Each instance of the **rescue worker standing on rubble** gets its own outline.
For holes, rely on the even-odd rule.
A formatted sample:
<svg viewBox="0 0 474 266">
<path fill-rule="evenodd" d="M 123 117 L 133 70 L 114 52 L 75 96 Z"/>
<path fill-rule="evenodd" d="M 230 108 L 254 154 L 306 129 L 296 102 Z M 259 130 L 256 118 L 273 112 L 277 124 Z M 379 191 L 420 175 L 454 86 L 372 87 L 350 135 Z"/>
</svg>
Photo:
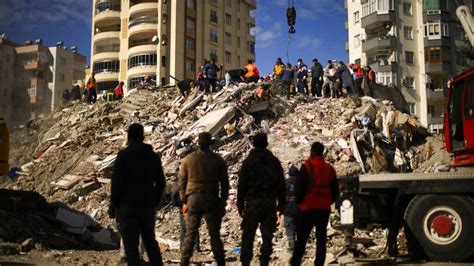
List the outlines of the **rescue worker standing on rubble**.
<svg viewBox="0 0 474 266">
<path fill-rule="evenodd" d="M 183 203 L 183 214 L 185 215 L 186 229 L 186 233 L 181 252 L 181 265 L 189 265 L 198 232 L 203 215 L 204 216 L 211 241 L 211 246 L 215 261 L 216 261 L 218 266 L 225 265 L 225 256 L 223 244 L 220 238 L 220 231 L 222 219 L 225 214 L 225 207 L 228 196 L 229 186 L 227 167 L 224 160 L 217 154 L 211 151 L 212 138 L 211 134 L 207 132 L 203 132 L 198 135 L 198 141 L 199 149 L 185 157 L 181 163 L 179 173 L 179 193 Z"/>
<path fill-rule="evenodd" d="M 327 226 L 331 209 L 331 205 L 335 200 L 339 194 L 338 184 L 336 178 L 335 169 L 329 164 L 325 162 L 323 157 L 324 149 L 324 145 L 319 142 L 314 142 L 311 147 L 311 157 L 302 166 L 296 181 L 296 201 L 299 205 L 300 213 L 298 214 L 296 226 L 297 238 L 291 261 L 291 265 L 300 265 L 304 254 L 306 245 L 313 227 L 316 227 L 316 251 L 315 266 L 324 265 L 326 254 L 326 250 Z"/>
<path fill-rule="evenodd" d="M 118 153 L 114 167 L 111 186 L 111 204 L 115 211 L 120 230 L 122 236 L 128 265 L 140 265 L 140 258 L 138 249 L 139 241 L 139 236 L 141 236 L 151 265 L 163 265 L 162 259 L 159 247 L 155 237 L 155 213 L 165 186 L 165 179 L 160 158 L 158 154 L 154 152 L 152 146 L 144 143 L 144 129 L 142 125 L 138 124 L 132 124 L 128 130 L 128 147 Z"/>
<path fill-rule="evenodd" d="M 309 94 L 308 89 L 307 76 L 308 78 L 308 71 L 307 67 L 304 63 L 302 59 L 298 59 L 297 62 L 298 69 L 297 72 L 297 88 L 299 93 L 304 93 L 308 95 Z"/>
<path fill-rule="evenodd" d="M 285 68 L 286 68 L 284 63 L 283 65 L 282 59 L 279 56 L 276 61 L 275 66 L 274 66 L 272 75 L 274 80 L 277 82 L 280 82 L 282 78 Z"/>
<path fill-rule="evenodd" d="M 243 163 L 239 173 L 238 189 L 237 194 L 237 205 L 239 213 L 243 218 L 242 225 L 241 262 L 243 266 L 250 265 L 253 255 L 253 244 L 256 231 L 259 225 L 263 241 L 260 254 L 260 265 L 269 265 L 272 252 L 272 244 L 273 234 L 276 230 L 277 212 L 282 215 L 284 211 L 286 200 L 285 181 L 282 167 L 280 161 L 266 148 L 268 144 L 267 136 L 263 133 L 259 133 L 253 137 L 253 148 Z"/>
<path fill-rule="evenodd" d="M 254 65 L 254 63 L 253 59 L 249 59 L 247 62 L 248 63 L 245 67 L 245 68 L 247 71 L 244 76 L 246 84 L 247 83 L 256 83 L 258 82 L 260 77 L 258 68 Z"/>
<path fill-rule="evenodd" d="M 336 75 L 336 79 L 337 77 L 339 83 L 342 83 L 342 88 L 346 90 L 348 94 L 352 94 L 353 96 L 357 96 L 356 92 L 355 91 L 353 78 L 348 67 L 341 61 L 339 61 L 337 70 Z"/>
<path fill-rule="evenodd" d="M 208 93 L 212 93 L 216 91 L 217 89 L 217 74 L 220 70 L 221 72 L 222 65 L 221 67 L 217 66 L 214 58 L 212 58 L 204 67 L 203 74 L 204 72 L 204 77 L 206 81 L 206 90 Z"/>
<path fill-rule="evenodd" d="M 293 84 L 294 78 L 294 71 L 293 71 L 291 63 L 287 63 L 286 66 L 286 68 L 283 73 L 282 78 L 282 83 L 286 90 L 287 94 L 287 99 L 290 99 L 291 91 L 291 85 Z"/>
<path fill-rule="evenodd" d="M 365 66 L 364 76 L 363 80 L 364 94 L 367 96 L 374 97 L 373 87 L 376 85 L 376 75 L 374 70 L 369 66 Z"/>
<path fill-rule="evenodd" d="M 363 96 L 364 94 L 364 92 L 362 90 L 362 84 L 364 75 L 364 71 L 360 64 L 352 64 L 350 65 L 353 72 L 354 85 L 356 94 L 360 95 L 358 96 Z"/>
<path fill-rule="evenodd" d="M 311 91 L 313 96 L 315 96 L 319 97 L 323 96 L 321 88 L 322 83 L 323 79 L 323 75 L 324 73 L 322 65 L 319 62 L 317 58 L 314 58 L 312 62 L 313 62 L 313 65 L 311 69 Z"/>
<path fill-rule="evenodd" d="M 95 103 L 97 100 L 97 89 L 96 85 L 97 85 L 95 77 L 95 73 L 93 72 L 88 80 L 86 84 L 88 100 L 88 103 Z"/>
</svg>

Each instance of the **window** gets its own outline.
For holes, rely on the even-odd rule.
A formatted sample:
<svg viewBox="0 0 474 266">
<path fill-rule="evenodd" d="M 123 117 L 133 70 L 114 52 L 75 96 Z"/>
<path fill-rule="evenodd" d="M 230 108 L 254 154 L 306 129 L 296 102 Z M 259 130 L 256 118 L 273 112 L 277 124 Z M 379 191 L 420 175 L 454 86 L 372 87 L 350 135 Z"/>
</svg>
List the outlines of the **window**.
<svg viewBox="0 0 474 266">
<path fill-rule="evenodd" d="M 403 13 L 406 15 L 412 15 L 412 3 L 408 2 L 403 2 Z"/>
<path fill-rule="evenodd" d="M 359 11 L 355 11 L 357 12 L 354 12 L 353 17 L 354 15 L 354 24 L 356 24 L 360 22 L 360 15 Z"/>
<path fill-rule="evenodd" d="M 167 14 L 162 14 L 162 23 L 165 24 L 167 23 L 168 19 L 168 18 Z"/>
<path fill-rule="evenodd" d="M 413 77 L 406 77 L 405 79 L 406 83 L 406 87 L 410 89 L 414 89 L 415 82 L 415 78 Z"/>
<path fill-rule="evenodd" d="M 440 20 L 436 22 L 426 23 L 425 26 L 425 37 L 427 37 L 430 39 L 437 39 L 441 37 L 442 36 L 449 36 L 449 25 L 446 23 L 440 23 Z"/>
<path fill-rule="evenodd" d="M 65 65 L 66 63 L 66 59 L 63 57 L 58 58 L 61 60 L 59 60 L 61 65 Z"/>
<path fill-rule="evenodd" d="M 195 69 L 195 61 L 191 59 L 186 59 L 186 70 L 189 71 L 195 71 L 196 67 Z"/>
<path fill-rule="evenodd" d="M 408 64 L 413 64 L 414 62 L 414 53 L 410 51 L 405 51 L 405 62 Z"/>
<path fill-rule="evenodd" d="M 100 72 L 119 72 L 119 61 L 117 60 L 113 60 L 109 61 L 103 61 L 94 63 L 93 68 L 93 72 L 97 73 Z"/>
<path fill-rule="evenodd" d="M 416 104 L 414 103 L 408 103 L 409 110 L 409 114 L 411 115 L 415 115 L 416 113 Z"/>
<path fill-rule="evenodd" d="M 448 11 L 448 0 L 423 0 L 423 10 L 429 14 L 434 13 L 433 11 L 438 11 L 438 12 L 442 10 L 444 11 Z"/>
<path fill-rule="evenodd" d="M 225 63 L 227 64 L 231 64 L 231 53 L 226 51 L 225 54 Z"/>
<path fill-rule="evenodd" d="M 210 40 L 213 42 L 217 43 L 218 41 L 218 37 L 217 30 L 215 29 L 211 29 L 210 32 Z"/>
<path fill-rule="evenodd" d="M 65 74 L 61 73 L 59 77 L 59 80 L 62 82 L 66 81 L 65 80 Z"/>
<path fill-rule="evenodd" d="M 225 5 L 228 7 L 232 7 L 232 1 L 234 0 L 225 0 Z"/>
<path fill-rule="evenodd" d="M 216 23 L 218 23 L 218 19 L 217 12 L 213 10 L 211 10 L 210 13 L 210 21 Z"/>
<path fill-rule="evenodd" d="M 214 59 L 217 63 L 218 59 L 217 50 L 213 48 L 211 48 L 210 51 L 210 59 Z"/>
<path fill-rule="evenodd" d="M 464 106 L 464 115 L 466 119 L 470 119 L 474 118 L 474 79 L 470 78 L 469 83 L 470 89 L 466 88 L 465 93 L 466 94 L 464 98 L 465 99 Z"/>
<path fill-rule="evenodd" d="M 462 66 L 467 66 L 468 64 L 468 58 L 466 53 L 459 50 L 457 50 L 456 53 L 456 64 Z"/>
<path fill-rule="evenodd" d="M 187 0 L 186 3 L 186 7 L 191 9 L 195 9 L 195 0 Z"/>
<path fill-rule="evenodd" d="M 390 85 L 397 80 L 397 76 L 396 73 L 390 72 L 378 72 L 376 76 L 377 82 L 378 83 L 384 85 Z"/>
<path fill-rule="evenodd" d="M 187 29 L 195 31 L 193 30 L 196 30 L 196 23 L 194 19 L 188 17 L 186 21 L 186 25 Z"/>
<path fill-rule="evenodd" d="M 439 47 L 429 47 L 431 48 L 427 48 L 425 52 L 425 56 L 426 62 L 433 64 L 437 64 L 441 63 L 441 48 Z"/>
<path fill-rule="evenodd" d="M 231 15 L 226 13 L 225 16 L 225 24 L 231 26 L 232 24 L 232 17 Z"/>
<path fill-rule="evenodd" d="M 404 26 L 404 35 L 405 39 L 412 40 L 413 40 L 413 28 L 410 26 Z"/>
<path fill-rule="evenodd" d="M 238 37 L 238 46 L 239 50 L 241 46 L 241 39 L 242 38 Z"/>
<path fill-rule="evenodd" d="M 360 35 L 359 33 L 358 35 L 354 36 L 354 48 L 356 48 L 360 47 L 361 44 Z"/>
<path fill-rule="evenodd" d="M 253 42 L 249 42 L 249 51 L 251 54 L 255 54 L 255 43 Z"/>
<path fill-rule="evenodd" d="M 434 115 L 435 113 L 435 106 L 433 105 L 428 105 L 427 108 L 428 114 Z"/>
<path fill-rule="evenodd" d="M 240 23 L 241 25 L 241 21 L 239 17 L 237 20 L 237 24 L 239 31 L 241 27 Z M 239 3 L 240 5 L 240 2 Z"/>
<path fill-rule="evenodd" d="M 157 64 L 157 55 L 155 54 L 144 54 L 140 55 L 136 55 L 129 58 L 128 63 L 128 69 L 130 69 L 134 67 L 145 66 L 156 66 Z"/>
<path fill-rule="evenodd" d="M 232 43 L 232 37 L 231 33 L 226 32 L 225 35 L 225 44 L 231 45 Z"/>
<path fill-rule="evenodd" d="M 167 58 L 164 54 L 162 57 L 161 55 L 161 67 L 166 67 L 167 65 Z"/>
<path fill-rule="evenodd" d="M 195 51 L 195 40 L 190 38 L 187 38 L 186 41 L 186 49 L 191 51 Z"/>
<path fill-rule="evenodd" d="M 134 88 L 139 84 L 144 81 L 145 76 L 138 76 L 140 77 L 135 77 L 128 80 L 128 88 L 132 89 L 133 88 Z M 154 76 L 148 76 L 150 80 L 155 81 L 156 81 L 156 75 L 152 75 Z M 110 88 L 113 89 L 117 84 L 117 82 L 115 81 L 112 82 L 114 83 L 113 86 Z"/>
</svg>

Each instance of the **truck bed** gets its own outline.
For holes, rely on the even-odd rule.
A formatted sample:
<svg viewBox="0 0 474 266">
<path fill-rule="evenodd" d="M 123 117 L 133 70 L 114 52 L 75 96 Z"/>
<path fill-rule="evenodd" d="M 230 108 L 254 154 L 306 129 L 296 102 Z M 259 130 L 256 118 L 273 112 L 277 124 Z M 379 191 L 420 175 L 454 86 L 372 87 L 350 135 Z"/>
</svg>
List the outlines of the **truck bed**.
<svg viewBox="0 0 474 266">
<path fill-rule="evenodd" d="M 359 188 L 362 191 L 373 189 L 398 189 L 400 193 L 444 193 L 474 193 L 474 171 L 467 171 L 465 172 L 450 172 L 428 173 L 406 173 L 396 174 L 392 173 L 376 174 L 365 174 L 359 176 Z"/>
</svg>

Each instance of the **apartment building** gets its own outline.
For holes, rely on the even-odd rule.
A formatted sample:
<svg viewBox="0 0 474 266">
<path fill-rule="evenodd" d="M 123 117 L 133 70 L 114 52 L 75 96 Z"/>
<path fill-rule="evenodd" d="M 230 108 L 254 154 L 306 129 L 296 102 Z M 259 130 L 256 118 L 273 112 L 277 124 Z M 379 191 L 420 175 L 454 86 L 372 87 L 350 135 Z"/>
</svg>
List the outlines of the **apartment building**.
<svg viewBox="0 0 474 266">
<path fill-rule="evenodd" d="M 0 80 L 0 117 L 4 117 L 9 127 L 23 123 L 29 119 L 34 118 L 41 114 L 46 114 L 50 112 L 61 103 L 62 92 L 66 89 L 70 89 L 74 83 L 73 80 L 82 80 L 85 74 L 85 56 L 77 54 L 77 52 L 69 51 L 63 47 L 56 51 L 55 48 L 49 48 L 43 44 L 41 38 L 34 42 L 30 41 L 20 44 L 11 41 L 3 34 L 0 38 Z M 63 58 L 72 58 L 70 62 L 66 61 L 62 64 L 55 61 L 63 62 Z M 58 78 L 60 82 L 54 81 Z M 64 82 L 60 81 L 64 78 Z"/>
<path fill-rule="evenodd" d="M 62 95 L 65 90 L 71 90 L 72 86 L 76 85 L 83 86 L 83 81 L 85 77 L 86 61 L 86 56 L 82 55 L 77 52 L 77 47 L 71 47 L 68 49 L 64 46 L 62 42 L 58 42 L 55 47 L 49 47 L 49 51 L 52 57 L 52 65 L 53 69 L 51 82 L 48 85 L 49 89 L 51 92 L 51 110 L 54 110 L 62 106 Z"/>
<path fill-rule="evenodd" d="M 109 90 L 116 86 L 119 81 L 124 81 L 128 88 L 133 88 L 147 76 L 161 84 L 175 83 L 171 76 L 181 80 L 186 78 L 195 79 L 197 68 L 202 64 L 203 60 L 213 58 L 226 69 L 242 68 L 248 59 L 255 59 L 255 37 L 250 32 L 251 28 L 255 27 L 255 19 L 250 14 L 252 10 L 256 9 L 256 0 L 111 0 L 93 0 L 93 13 L 91 55 L 91 64 L 92 70 L 96 75 L 98 90 Z"/>
<path fill-rule="evenodd" d="M 398 87 L 402 92 L 409 105 L 410 112 L 420 118 L 421 123 L 428 127 L 431 131 L 438 132 L 442 130 L 444 105 L 444 91 L 448 81 L 452 76 L 469 68 L 470 58 L 473 58 L 472 50 L 465 33 L 456 16 L 455 11 L 459 4 L 467 4 L 472 10 L 473 0 L 461 0 L 457 1 L 441 0 L 345 0 L 345 4 L 348 14 L 346 25 L 350 42 L 346 43 L 350 62 L 357 62 L 363 65 L 370 65 L 377 73 L 377 82 L 386 85 L 392 84 Z"/>
</svg>

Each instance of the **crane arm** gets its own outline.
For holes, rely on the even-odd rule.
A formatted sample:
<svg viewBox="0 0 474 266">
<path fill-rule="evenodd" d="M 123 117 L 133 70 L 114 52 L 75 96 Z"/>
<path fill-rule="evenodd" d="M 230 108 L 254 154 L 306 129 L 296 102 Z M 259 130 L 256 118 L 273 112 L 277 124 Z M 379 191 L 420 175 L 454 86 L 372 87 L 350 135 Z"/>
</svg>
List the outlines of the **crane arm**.
<svg viewBox="0 0 474 266">
<path fill-rule="evenodd" d="M 472 14 L 471 11 L 468 6 L 464 5 L 460 5 L 456 10 L 456 14 L 460 21 L 462 26 L 463 27 L 470 42 L 472 47 L 474 47 L 474 19 Z"/>
</svg>

